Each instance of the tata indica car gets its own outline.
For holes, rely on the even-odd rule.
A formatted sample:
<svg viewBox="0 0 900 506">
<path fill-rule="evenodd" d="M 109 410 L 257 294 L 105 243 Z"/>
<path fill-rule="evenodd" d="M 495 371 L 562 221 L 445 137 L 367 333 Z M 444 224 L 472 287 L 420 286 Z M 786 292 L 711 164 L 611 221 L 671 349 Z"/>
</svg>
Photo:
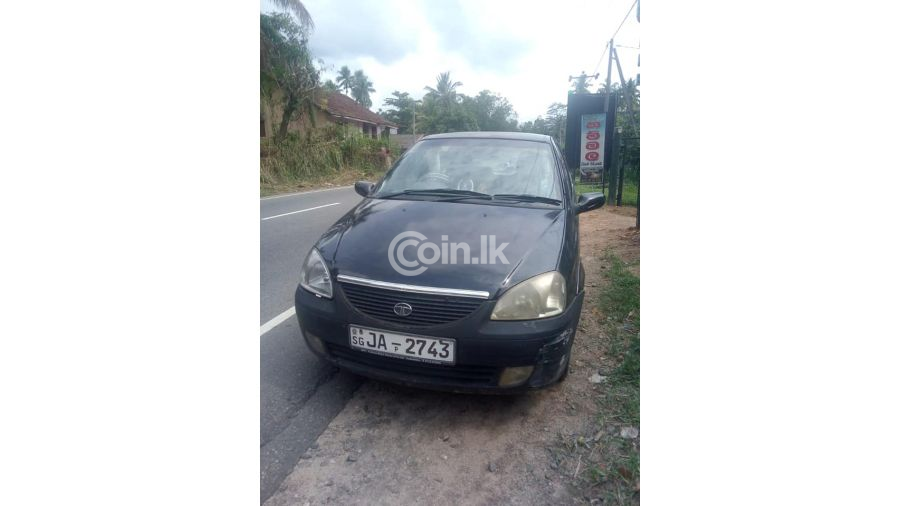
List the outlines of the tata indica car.
<svg viewBox="0 0 900 506">
<path fill-rule="evenodd" d="M 363 376 L 417 387 L 470 392 L 518 392 L 548 386 L 565 378 L 583 300 L 584 273 L 579 254 L 578 214 L 603 206 L 603 193 L 577 195 L 559 149 L 551 137 L 526 133 L 478 132 L 427 135 L 400 158 L 379 183 L 358 182 L 354 188 L 365 199 L 336 222 L 319 240 L 304 260 L 294 300 L 303 338 L 315 353 L 343 369 Z"/>
</svg>

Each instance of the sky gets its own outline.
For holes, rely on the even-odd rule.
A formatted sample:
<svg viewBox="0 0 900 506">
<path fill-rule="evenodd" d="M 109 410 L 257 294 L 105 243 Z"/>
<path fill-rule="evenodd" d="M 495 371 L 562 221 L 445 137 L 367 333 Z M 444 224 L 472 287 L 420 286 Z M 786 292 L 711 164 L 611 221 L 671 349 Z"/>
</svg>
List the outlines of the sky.
<svg viewBox="0 0 900 506">
<path fill-rule="evenodd" d="M 542 2 L 474 0 L 346 0 L 305 0 L 304 4 L 313 18 L 316 27 L 309 40 L 314 57 L 325 62 L 322 80 L 333 79 L 341 66 L 346 65 L 352 70 L 362 69 L 373 83 L 376 92 L 371 94 L 374 112 L 393 91 L 409 92 L 415 99 L 424 96 L 424 86 L 434 86 L 438 73 L 450 71 L 452 79 L 464 83 L 458 91 L 473 96 L 486 89 L 506 97 L 517 111 L 519 122 L 530 121 L 543 114 L 552 102 L 566 102 L 569 75 L 600 72 L 600 79 L 590 82 L 591 90 L 606 77 L 607 57 L 600 61 L 605 45 L 625 17 L 634 0 L 559 0 Z M 626 80 L 637 75 L 638 49 L 641 41 L 634 8 L 615 38 L 618 52 Z M 270 12 L 277 9 L 267 0 L 262 0 L 261 12 Z M 613 83 L 619 79 L 613 61 Z"/>
</svg>

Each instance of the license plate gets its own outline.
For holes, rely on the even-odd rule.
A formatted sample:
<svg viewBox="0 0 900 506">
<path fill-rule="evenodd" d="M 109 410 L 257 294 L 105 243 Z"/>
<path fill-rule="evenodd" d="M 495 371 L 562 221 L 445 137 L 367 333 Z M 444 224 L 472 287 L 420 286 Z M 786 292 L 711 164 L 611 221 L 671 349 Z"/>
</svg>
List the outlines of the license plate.
<svg viewBox="0 0 900 506">
<path fill-rule="evenodd" d="M 381 355 L 396 357 L 422 362 L 450 364 L 455 364 L 455 340 L 447 338 L 435 338 L 415 335 L 397 334 L 376 329 L 359 327 L 350 325 L 349 330 L 351 348 Z"/>
</svg>

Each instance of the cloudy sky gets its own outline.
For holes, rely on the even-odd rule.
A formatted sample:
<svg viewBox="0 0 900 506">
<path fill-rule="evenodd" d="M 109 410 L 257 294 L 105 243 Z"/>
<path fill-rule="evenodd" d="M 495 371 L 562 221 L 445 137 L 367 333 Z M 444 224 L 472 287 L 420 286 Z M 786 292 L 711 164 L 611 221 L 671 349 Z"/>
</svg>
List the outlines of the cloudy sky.
<svg viewBox="0 0 900 506">
<path fill-rule="evenodd" d="M 566 102 L 569 75 L 599 72 L 603 81 L 607 68 L 606 57 L 600 62 L 605 43 L 622 21 L 634 0 L 563 0 L 536 2 L 512 2 L 485 0 L 369 0 L 303 0 L 316 26 L 310 40 L 314 56 L 325 61 L 326 69 L 323 79 L 333 78 L 342 65 L 363 70 L 374 84 L 373 108 L 376 112 L 393 90 L 409 92 L 413 97 L 422 98 L 424 86 L 433 86 L 438 73 L 450 70 L 453 79 L 462 82 L 461 92 L 472 96 L 486 88 L 510 99 L 521 121 L 533 120 L 553 102 Z M 616 37 L 616 45 L 639 47 L 639 26 L 633 10 Z M 620 46 L 618 50 L 626 79 L 637 74 L 637 50 Z M 268 0 L 262 0 L 261 10 L 266 13 L 275 9 Z M 613 76 L 618 79 L 614 63 Z"/>
</svg>

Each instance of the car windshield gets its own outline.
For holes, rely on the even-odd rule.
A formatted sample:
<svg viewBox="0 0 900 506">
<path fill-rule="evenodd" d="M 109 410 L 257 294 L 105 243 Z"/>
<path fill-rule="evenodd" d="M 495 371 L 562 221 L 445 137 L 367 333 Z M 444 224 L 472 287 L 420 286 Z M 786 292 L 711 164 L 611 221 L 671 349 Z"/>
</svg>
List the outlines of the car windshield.
<svg viewBox="0 0 900 506">
<path fill-rule="evenodd" d="M 529 196 L 560 200 L 560 191 L 556 174 L 556 165 L 550 145 L 546 143 L 522 140 L 449 138 L 423 140 L 412 147 L 385 176 L 375 197 L 382 198 L 393 195 L 424 190 L 443 190 L 449 193 L 477 195 Z"/>
</svg>

